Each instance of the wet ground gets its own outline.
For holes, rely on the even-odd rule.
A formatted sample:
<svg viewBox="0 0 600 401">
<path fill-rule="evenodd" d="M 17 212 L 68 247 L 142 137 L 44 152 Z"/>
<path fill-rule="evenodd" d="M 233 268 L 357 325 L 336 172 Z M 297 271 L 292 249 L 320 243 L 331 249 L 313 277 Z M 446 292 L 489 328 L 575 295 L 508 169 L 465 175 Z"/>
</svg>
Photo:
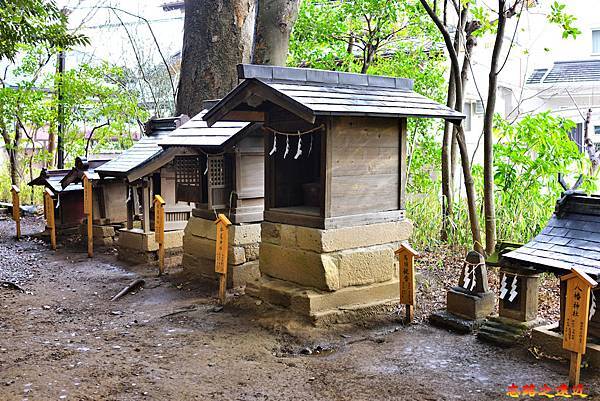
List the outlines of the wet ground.
<svg viewBox="0 0 600 401">
<path fill-rule="evenodd" d="M 482 343 L 470 335 L 461 336 L 431 327 L 418 318 L 417 323 L 404 328 L 393 313 L 369 324 L 339 326 L 317 329 L 284 319 L 274 318 L 277 314 L 255 300 L 231 294 L 229 304 L 221 311 L 214 297 L 216 288 L 177 271 L 157 279 L 154 269 L 142 266 L 128 267 L 117 262 L 113 250 L 97 251 L 94 259 L 88 259 L 80 246 L 72 244 L 53 253 L 46 244 L 26 236 L 41 231 L 43 225 L 38 219 L 27 218 L 22 226 L 26 237 L 17 243 L 11 236 L 14 229 L 11 220 L 0 220 L 0 281 L 10 281 L 24 289 L 26 293 L 0 285 L 0 400 L 370 400 L 494 400 L 511 399 L 505 394 L 510 383 L 558 386 L 566 381 L 568 370 L 566 363 L 547 359 L 535 359 L 523 345 L 505 349 Z M 135 278 L 145 278 L 145 288 L 111 303 L 110 299 Z M 584 369 L 582 378 L 588 393 L 598 393 L 600 386 L 597 372 Z M 432 283 L 419 294 L 421 298 L 433 297 L 435 272 L 429 272 L 426 279 Z"/>
</svg>

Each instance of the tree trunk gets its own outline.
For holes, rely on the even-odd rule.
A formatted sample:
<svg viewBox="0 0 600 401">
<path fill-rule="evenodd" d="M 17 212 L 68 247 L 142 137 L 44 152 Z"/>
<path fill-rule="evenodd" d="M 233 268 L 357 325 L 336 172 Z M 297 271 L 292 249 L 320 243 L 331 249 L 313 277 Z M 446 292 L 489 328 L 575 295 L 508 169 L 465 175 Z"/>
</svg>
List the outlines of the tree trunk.
<svg viewBox="0 0 600 401">
<path fill-rule="evenodd" d="M 287 58 L 289 46 L 289 40 L 292 29 L 297 17 L 300 0 L 257 0 L 258 11 L 257 12 L 252 63 L 261 64 L 285 66 Z"/>
<path fill-rule="evenodd" d="M 177 99 L 177 114 L 197 115 L 202 109 L 202 101 L 222 97 L 237 85 L 237 63 L 250 63 L 253 41 L 256 0 L 185 0 L 185 13 L 181 68 Z"/>
<path fill-rule="evenodd" d="M 505 5 L 505 0 L 498 0 L 499 17 L 497 24 L 497 29 L 490 67 L 488 86 L 488 94 L 484 120 L 483 135 L 484 133 L 484 210 L 485 222 L 486 244 L 485 249 L 488 254 L 493 253 L 496 241 L 496 232 L 494 186 L 493 151 L 493 117 L 495 110 L 497 90 L 498 64 L 502 47 L 506 22 Z"/>
<path fill-rule="evenodd" d="M 472 178 L 470 162 L 462 125 L 457 126 L 457 140 L 460 153 L 466 192 L 467 194 L 467 202 L 474 249 L 481 253 L 483 250 L 476 206 L 476 199 L 473 178 Z M 456 95 L 455 110 L 462 111 L 463 94 L 459 66 L 458 55 L 448 31 L 439 18 L 433 11 L 426 0 L 420 0 L 420 2 L 443 36 L 445 45 L 448 51 L 452 67 L 452 72 L 456 85 Z"/>
<path fill-rule="evenodd" d="M 448 240 L 449 230 L 451 226 L 448 221 L 451 219 L 454 200 L 453 184 L 454 186 L 454 172 L 455 160 L 453 160 L 453 140 L 455 134 L 453 125 L 445 121 L 442 145 L 441 165 L 442 185 L 442 219 L 441 240 L 445 242 Z M 455 108 L 456 98 L 456 90 L 455 81 L 457 74 L 454 70 L 456 68 L 452 62 L 448 86 L 447 106 L 451 108 Z M 461 33 L 464 29 L 468 10 L 468 3 L 460 13 L 460 29 L 456 29 L 452 44 L 455 53 L 459 53 Z"/>
<path fill-rule="evenodd" d="M 446 121 L 444 127 L 441 155 L 442 195 L 442 219 L 441 240 L 445 242 L 448 240 L 450 226 L 449 221 L 451 217 L 453 206 L 452 175 L 451 149 L 453 126 L 450 122 Z M 449 79 L 447 101 L 446 105 L 451 108 L 454 108 L 455 102 L 455 95 L 454 74 L 451 70 Z"/>
</svg>

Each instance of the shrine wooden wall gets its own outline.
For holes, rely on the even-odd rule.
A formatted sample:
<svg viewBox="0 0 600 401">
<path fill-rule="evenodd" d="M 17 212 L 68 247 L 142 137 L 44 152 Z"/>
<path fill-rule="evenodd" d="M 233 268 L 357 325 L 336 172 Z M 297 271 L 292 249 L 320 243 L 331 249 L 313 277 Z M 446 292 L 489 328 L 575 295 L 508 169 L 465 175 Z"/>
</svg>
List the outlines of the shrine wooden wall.
<svg viewBox="0 0 600 401">
<path fill-rule="evenodd" d="M 328 185 L 330 189 L 329 204 L 325 206 L 329 213 L 328 217 L 333 217 L 387 211 L 399 209 L 399 189 L 400 131 L 398 119 L 391 119 L 360 117 L 333 117 L 327 139 L 328 167 L 330 174 Z"/>
</svg>

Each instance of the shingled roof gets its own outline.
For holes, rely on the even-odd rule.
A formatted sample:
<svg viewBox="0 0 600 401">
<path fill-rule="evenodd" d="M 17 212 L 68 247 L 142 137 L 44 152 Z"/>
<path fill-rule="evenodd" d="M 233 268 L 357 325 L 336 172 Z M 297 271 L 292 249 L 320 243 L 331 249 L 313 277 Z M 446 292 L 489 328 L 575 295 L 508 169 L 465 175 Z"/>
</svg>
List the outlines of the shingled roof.
<svg viewBox="0 0 600 401">
<path fill-rule="evenodd" d="M 310 69 L 241 64 L 238 67 L 238 77 L 245 80 L 205 114 L 204 118 L 210 126 L 223 119 L 229 112 L 242 109 L 254 100 L 245 96 L 251 92 L 262 98 L 289 110 L 311 123 L 320 115 L 374 116 L 379 117 L 418 117 L 441 118 L 456 121 L 463 119 L 465 115 L 427 98 L 413 91 L 413 81 L 409 79 Z"/>
<path fill-rule="evenodd" d="M 239 122 L 235 121 L 225 122 L 218 122 L 211 127 L 208 127 L 207 123 L 202 119 L 208 110 L 205 109 L 175 130 L 166 138 L 160 142 L 160 146 L 164 147 L 181 146 L 204 147 L 218 147 L 225 146 L 236 137 L 251 129 L 255 124 L 248 122 Z"/>
<path fill-rule="evenodd" d="M 531 266 L 539 270 L 555 272 L 561 274 L 569 272 L 572 267 L 578 267 L 594 278 L 600 278 L 600 196 L 596 195 L 589 196 L 579 193 L 568 195 L 557 203 L 556 211 L 542 232 L 531 241 L 519 248 L 502 256 L 508 261 Z"/>
<path fill-rule="evenodd" d="M 131 147 L 114 159 L 95 170 L 101 177 L 124 177 L 128 178 L 134 175 L 135 170 L 139 170 L 156 158 L 164 151 L 158 144 L 167 137 L 187 120 L 187 116 L 180 116 L 178 117 L 173 117 L 150 120 L 146 125 L 146 136 L 142 138 Z"/>
<path fill-rule="evenodd" d="M 546 69 L 535 69 L 525 82 L 528 84 L 545 84 L 566 83 L 579 82 L 600 81 L 600 60 L 584 60 L 582 61 L 569 61 L 555 62 L 550 70 Z"/>
<path fill-rule="evenodd" d="M 65 188 L 62 187 L 61 182 L 64 178 L 72 170 L 68 169 L 58 169 L 52 170 L 42 169 L 38 177 L 35 178 L 27 184 L 30 186 L 43 186 L 51 189 L 54 193 L 58 193 L 68 191 L 79 190 L 83 190 L 83 187 L 80 185 L 70 185 Z"/>
</svg>

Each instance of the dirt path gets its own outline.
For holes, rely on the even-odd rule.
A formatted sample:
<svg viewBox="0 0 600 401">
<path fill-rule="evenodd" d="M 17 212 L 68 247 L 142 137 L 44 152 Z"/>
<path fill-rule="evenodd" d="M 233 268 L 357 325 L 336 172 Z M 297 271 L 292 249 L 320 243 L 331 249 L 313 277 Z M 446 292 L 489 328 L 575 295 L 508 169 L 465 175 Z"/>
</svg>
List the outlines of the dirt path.
<svg viewBox="0 0 600 401">
<path fill-rule="evenodd" d="M 328 330 L 308 328 L 297 323 L 274 320 L 265 306 L 245 297 L 235 298 L 222 312 L 215 308 L 214 289 L 198 282 L 180 271 L 161 278 L 154 277 L 155 270 L 143 267 L 124 267 L 116 261 L 112 252 L 99 252 L 92 261 L 83 252 L 69 248 L 52 253 L 44 243 L 26 238 L 18 243 L 11 238 L 12 221 L 0 221 L 0 280 L 10 280 L 24 287 L 26 293 L 0 287 L 0 400 L 403 400 L 502 400 L 508 384 L 548 383 L 555 386 L 566 381 L 568 367 L 558 362 L 534 359 L 523 346 L 505 350 L 478 342 L 473 336 L 457 336 L 421 323 L 406 328 L 396 324 L 393 316 L 385 317 L 381 323 L 359 326 L 337 326 Z M 146 279 L 146 288 L 114 303 L 108 300 L 136 277 Z M 600 383 L 595 373 L 584 371 L 583 380 L 590 392 L 597 393 Z M 24 234 L 40 231 L 42 226 L 36 218 L 24 221 Z M 305 354 L 321 348 L 321 353 Z"/>
</svg>

